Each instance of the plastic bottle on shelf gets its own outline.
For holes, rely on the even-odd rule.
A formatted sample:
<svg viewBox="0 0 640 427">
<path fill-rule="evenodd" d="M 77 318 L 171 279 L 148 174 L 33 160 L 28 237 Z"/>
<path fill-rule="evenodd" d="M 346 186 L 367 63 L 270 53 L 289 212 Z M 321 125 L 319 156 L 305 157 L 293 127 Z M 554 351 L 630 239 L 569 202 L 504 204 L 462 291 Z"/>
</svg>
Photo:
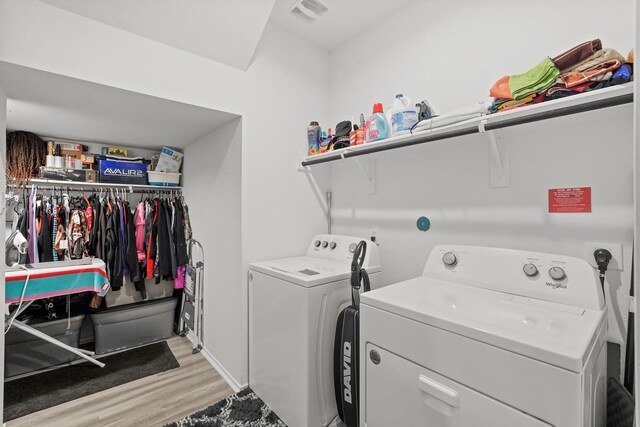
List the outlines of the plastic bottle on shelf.
<svg viewBox="0 0 640 427">
<path fill-rule="evenodd" d="M 408 97 L 404 97 L 403 94 L 397 94 L 391 109 L 391 125 L 392 135 L 398 135 L 409 132 L 418 121 L 418 114 L 415 108 L 412 106 L 411 101 Z"/>
<path fill-rule="evenodd" d="M 321 133 L 321 137 L 319 145 L 319 148 L 318 152 L 321 153 L 325 153 L 323 152 L 329 151 L 330 148 L 329 144 L 332 138 L 327 132 L 323 131 Z"/>
<path fill-rule="evenodd" d="M 376 103 L 373 107 L 373 112 L 365 126 L 365 137 L 367 143 L 384 139 L 389 138 L 389 126 L 381 103 Z"/>
<path fill-rule="evenodd" d="M 311 155 L 317 154 L 319 151 L 320 145 L 321 129 L 317 121 L 311 121 L 309 127 L 307 128 L 308 144 L 308 154 Z"/>
</svg>

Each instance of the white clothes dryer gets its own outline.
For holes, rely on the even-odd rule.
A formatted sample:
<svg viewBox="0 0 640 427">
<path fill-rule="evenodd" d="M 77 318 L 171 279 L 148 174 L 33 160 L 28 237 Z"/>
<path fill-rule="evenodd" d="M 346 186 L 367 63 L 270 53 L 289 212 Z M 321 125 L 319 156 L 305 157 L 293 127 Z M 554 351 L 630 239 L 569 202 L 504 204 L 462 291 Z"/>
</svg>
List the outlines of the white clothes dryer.
<svg viewBox="0 0 640 427">
<path fill-rule="evenodd" d="M 422 276 L 362 294 L 360 316 L 361 418 L 367 427 L 409 426 L 452 427 L 543 427 L 605 427 L 607 307 L 595 271 L 584 259 L 516 250 L 464 246 L 442 245 L 432 249 Z"/>
<path fill-rule="evenodd" d="M 336 323 L 340 311 L 351 303 L 350 271 L 354 248 L 362 240 L 367 240 L 367 251 L 363 266 L 370 275 L 372 290 L 377 285 L 380 269 L 378 246 L 367 239 L 337 235 L 317 235 L 311 242 L 304 256 L 299 257 L 252 263 L 249 272 L 249 385 L 256 393 L 283 421 L 289 427 L 323 427 L 329 425 L 337 415 L 333 381 L 333 352 Z"/>
</svg>

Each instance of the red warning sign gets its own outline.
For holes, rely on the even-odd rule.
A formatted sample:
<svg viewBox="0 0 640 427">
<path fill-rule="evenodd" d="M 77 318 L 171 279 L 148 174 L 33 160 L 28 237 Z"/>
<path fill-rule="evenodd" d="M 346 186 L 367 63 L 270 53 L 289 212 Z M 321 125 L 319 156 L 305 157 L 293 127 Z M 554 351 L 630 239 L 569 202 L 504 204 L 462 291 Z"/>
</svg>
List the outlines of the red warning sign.
<svg viewBox="0 0 640 427">
<path fill-rule="evenodd" d="M 578 188 L 568 188 L 548 189 L 548 195 L 549 213 L 568 213 L 591 212 L 591 187 L 582 187 Z"/>
</svg>

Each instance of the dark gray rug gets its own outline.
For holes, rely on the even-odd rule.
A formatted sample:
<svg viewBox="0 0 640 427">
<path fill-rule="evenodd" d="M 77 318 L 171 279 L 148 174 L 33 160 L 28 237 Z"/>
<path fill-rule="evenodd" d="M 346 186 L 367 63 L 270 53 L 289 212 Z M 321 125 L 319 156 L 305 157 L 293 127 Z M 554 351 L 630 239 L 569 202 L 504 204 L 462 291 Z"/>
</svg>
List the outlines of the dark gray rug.
<svg viewBox="0 0 640 427">
<path fill-rule="evenodd" d="M 180 366 L 170 349 L 165 341 L 103 357 L 99 359 L 107 365 L 102 369 L 90 362 L 86 362 L 18 379 L 5 382 L 4 387 L 4 422 L 91 394 L 161 372 L 176 368 Z"/>
<path fill-rule="evenodd" d="M 209 407 L 190 416 L 186 417 L 175 423 L 168 424 L 166 427 L 287 427 L 267 405 L 249 388 L 245 388 L 239 392 Z"/>
</svg>

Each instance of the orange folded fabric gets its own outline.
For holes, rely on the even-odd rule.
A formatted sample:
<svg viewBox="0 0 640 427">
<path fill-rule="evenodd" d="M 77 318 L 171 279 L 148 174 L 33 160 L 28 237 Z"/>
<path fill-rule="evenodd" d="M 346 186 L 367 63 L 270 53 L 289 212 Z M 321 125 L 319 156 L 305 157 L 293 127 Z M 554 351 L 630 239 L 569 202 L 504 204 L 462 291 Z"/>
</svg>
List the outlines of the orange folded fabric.
<svg viewBox="0 0 640 427">
<path fill-rule="evenodd" d="M 495 97 L 493 98 L 512 99 L 513 97 L 509 85 L 510 76 L 504 76 L 494 83 L 494 85 L 490 89 L 490 96 Z"/>
</svg>

